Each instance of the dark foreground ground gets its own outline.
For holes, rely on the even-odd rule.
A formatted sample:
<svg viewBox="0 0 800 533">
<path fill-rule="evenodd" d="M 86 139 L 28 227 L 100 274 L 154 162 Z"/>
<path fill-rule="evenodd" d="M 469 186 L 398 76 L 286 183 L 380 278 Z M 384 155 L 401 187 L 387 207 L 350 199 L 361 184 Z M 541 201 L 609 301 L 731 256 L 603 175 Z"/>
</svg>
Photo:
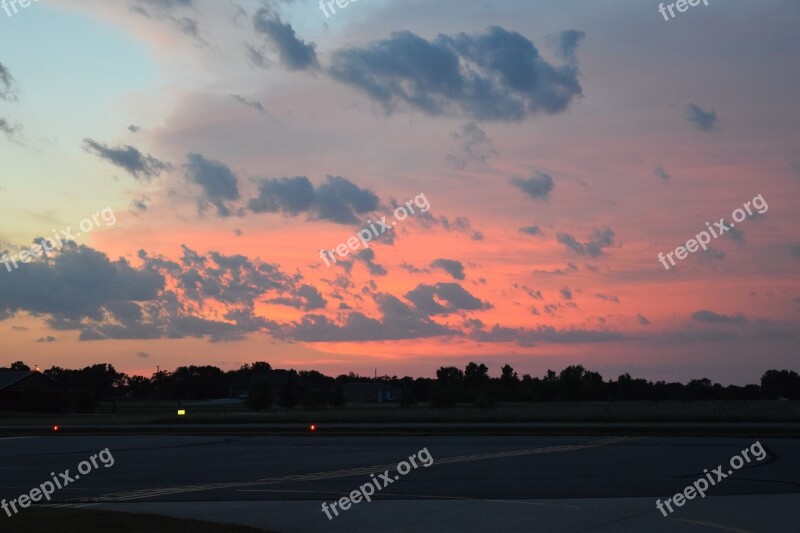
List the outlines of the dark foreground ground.
<svg viewBox="0 0 800 533">
<path fill-rule="evenodd" d="M 203 522 L 152 515 L 123 513 L 82 509 L 45 507 L 41 506 L 32 509 L 4 525 L 3 531 L 11 533 L 38 533 L 54 531 L 61 533 L 83 533 L 87 531 L 105 531 L 117 533 L 168 533 L 187 530 L 193 533 L 257 533 L 263 530 L 247 527 Z"/>
<path fill-rule="evenodd" d="M 563 436 L 559 437 L 449 436 L 334 437 L 317 435 L 301 437 L 61 436 L 0 439 L 0 498 L 14 499 L 67 469 L 74 478 L 79 463 L 107 447 L 113 456 L 113 467 L 100 466 L 54 493 L 53 502 L 97 510 L 119 510 L 240 524 L 276 531 L 588 531 L 798 531 L 800 511 L 800 440 L 768 437 L 723 438 Z M 666 518 L 655 508 L 656 499 L 665 500 L 721 464 L 728 471 L 730 458 L 759 440 L 768 454 L 762 461 L 750 463 L 709 489 L 707 497 L 690 500 Z M 397 464 L 425 447 L 434 461 L 430 467 L 420 466 L 378 491 L 371 502 L 360 502 L 330 521 L 321 510 L 322 502 L 332 503 L 388 470 L 392 479 Z M 11 531 L 29 509 L 9 518 L 0 510 L 0 531 Z M 86 525 L 85 533 L 110 530 Z"/>
</svg>

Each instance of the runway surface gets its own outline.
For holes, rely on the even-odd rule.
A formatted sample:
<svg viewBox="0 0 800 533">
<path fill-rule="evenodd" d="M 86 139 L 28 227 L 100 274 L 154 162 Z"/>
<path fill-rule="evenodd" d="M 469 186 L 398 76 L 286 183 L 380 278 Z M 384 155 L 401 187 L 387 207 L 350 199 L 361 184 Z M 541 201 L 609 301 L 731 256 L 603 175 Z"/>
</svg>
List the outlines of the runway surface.
<svg viewBox="0 0 800 533">
<path fill-rule="evenodd" d="M 0 439 L 0 498 L 12 500 L 69 470 L 69 478 L 76 478 L 79 464 L 107 447 L 114 459 L 113 466 L 105 467 L 100 456 L 94 460 L 99 465 L 54 493 L 51 502 L 105 509 L 154 513 L 255 526 L 276 531 L 650 531 L 798 531 L 800 512 L 800 440 L 775 438 L 607 437 L 598 436 L 544 437 L 477 436 L 473 437 L 331 437 L 311 435 L 305 437 L 61 436 Z M 720 465 L 726 476 L 708 489 L 706 497 L 690 499 L 665 517 L 656 508 L 656 499 L 666 500 Z M 321 508 L 369 483 L 377 486 L 371 502 L 361 501 L 329 519 Z M 767 454 L 760 462 L 754 457 L 739 470 L 733 470 L 728 461 L 759 440 Z M 419 456 L 404 476 L 397 473 L 397 464 L 425 448 L 434 462 L 426 468 Z M 13 518 L 0 511 L 0 530 Z"/>
</svg>

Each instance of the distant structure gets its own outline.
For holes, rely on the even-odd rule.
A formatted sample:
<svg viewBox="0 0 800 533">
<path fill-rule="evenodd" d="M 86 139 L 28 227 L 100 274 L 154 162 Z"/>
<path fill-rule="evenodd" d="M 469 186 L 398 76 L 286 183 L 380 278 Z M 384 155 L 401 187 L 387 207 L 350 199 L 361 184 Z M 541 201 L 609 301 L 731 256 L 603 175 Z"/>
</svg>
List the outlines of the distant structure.
<svg viewBox="0 0 800 533">
<path fill-rule="evenodd" d="M 402 397 L 402 388 L 394 385 L 382 383 L 348 383 L 342 386 L 343 393 L 346 403 L 350 404 L 359 403 L 383 403 L 400 401 Z"/>
<path fill-rule="evenodd" d="M 58 383 L 47 375 L 34 371 L 24 371 L 12 370 L 10 371 L 0 371 L 0 410 L 13 411 L 28 411 L 43 407 L 49 407 L 58 403 L 61 393 Z"/>
</svg>

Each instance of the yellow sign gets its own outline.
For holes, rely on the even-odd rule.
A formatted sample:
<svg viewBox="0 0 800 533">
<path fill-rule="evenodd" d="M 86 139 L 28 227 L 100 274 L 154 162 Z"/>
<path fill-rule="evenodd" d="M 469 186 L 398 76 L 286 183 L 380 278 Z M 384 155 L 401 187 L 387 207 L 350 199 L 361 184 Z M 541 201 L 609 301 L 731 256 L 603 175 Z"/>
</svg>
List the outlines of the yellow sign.
<svg viewBox="0 0 800 533">
<path fill-rule="evenodd" d="M 177 411 L 178 416 L 184 416 L 186 413 L 186 411 L 182 409 Z"/>
</svg>

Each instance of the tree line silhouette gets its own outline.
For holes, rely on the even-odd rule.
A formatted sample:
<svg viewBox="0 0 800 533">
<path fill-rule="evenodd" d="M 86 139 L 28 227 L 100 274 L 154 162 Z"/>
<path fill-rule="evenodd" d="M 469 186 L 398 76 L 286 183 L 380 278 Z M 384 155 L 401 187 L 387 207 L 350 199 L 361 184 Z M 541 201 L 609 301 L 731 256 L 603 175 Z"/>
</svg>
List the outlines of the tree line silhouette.
<svg viewBox="0 0 800 533">
<path fill-rule="evenodd" d="M 24 391 L 21 410 L 34 411 L 91 412 L 103 401 L 150 400 L 170 400 L 174 401 L 240 398 L 253 410 L 263 410 L 275 405 L 286 408 L 303 407 L 341 406 L 345 404 L 344 386 L 355 383 L 382 383 L 397 390 L 398 404 L 404 406 L 425 402 L 433 408 L 444 408 L 466 404 L 489 409 L 499 402 L 591 401 L 679 401 L 800 399 L 800 375 L 790 370 L 767 370 L 758 384 L 723 386 L 706 378 L 692 380 L 687 383 L 658 381 L 633 378 L 627 373 L 607 381 L 598 373 L 577 365 L 569 366 L 558 373 L 550 370 L 541 378 L 524 374 L 521 379 L 510 365 L 501 366 L 500 377 L 490 377 L 487 365 L 471 362 L 463 369 L 452 366 L 438 368 L 435 379 L 389 376 L 370 377 L 352 373 L 331 377 L 315 371 L 273 369 L 268 362 L 256 362 L 226 372 L 214 366 L 182 366 L 171 372 L 161 370 L 148 377 L 118 373 L 111 364 L 98 364 L 80 369 L 66 369 L 55 366 L 41 373 L 51 379 L 57 395 L 50 390 L 46 402 L 35 384 Z M 0 371 L 31 371 L 28 366 L 19 361 Z"/>
</svg>

